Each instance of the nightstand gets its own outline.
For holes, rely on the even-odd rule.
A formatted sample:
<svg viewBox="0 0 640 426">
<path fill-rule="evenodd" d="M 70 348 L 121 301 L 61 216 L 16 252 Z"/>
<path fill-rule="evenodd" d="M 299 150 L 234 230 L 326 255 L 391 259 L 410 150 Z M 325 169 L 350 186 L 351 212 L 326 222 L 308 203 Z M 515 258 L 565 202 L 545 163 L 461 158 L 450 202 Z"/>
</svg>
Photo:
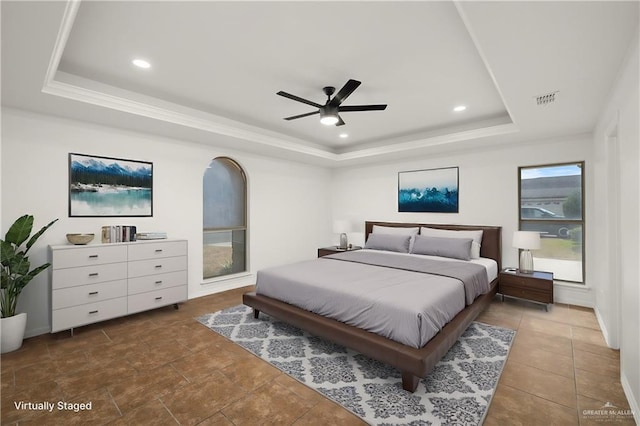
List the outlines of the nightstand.
<svg viewBox="0 0 640 426">
<path fill-rule="evenodd" d="M 531 273 L 522 273 L 517 270 L 507 272 L 507 269 L 503 269 L 500 273 L 499 278 L 499 287 L 498 291 L 502 296 L 502 301 L 507 296 L 530 300 L 537 303 L 541 303 L 545 304 L 545 309 L 548 310 L 547 304 L 553 304 L 554 300 L 553 291 L 553 273 L 549 272 L 535 271 Z"/>
<path fill-rule="evenodd" d="M 360 246 L 352 246 L 352 248 L 348 250 L 342 249 L 340 249 L 336 246 L 329 246 L 331 247 L 318 248 L 317 255 L 318 257 L 322 257 L 328 255 L 339 253 L 342 253 L 348 251 L 352 251 L 362 249 L 362 247 Z"/>
</svg>

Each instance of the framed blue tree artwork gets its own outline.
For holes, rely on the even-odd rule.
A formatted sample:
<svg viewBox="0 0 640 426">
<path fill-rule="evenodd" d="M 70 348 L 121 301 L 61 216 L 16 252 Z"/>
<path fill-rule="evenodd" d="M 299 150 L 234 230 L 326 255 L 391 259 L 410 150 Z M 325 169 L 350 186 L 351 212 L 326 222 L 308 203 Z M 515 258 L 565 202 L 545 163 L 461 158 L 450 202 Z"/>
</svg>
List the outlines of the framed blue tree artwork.
<svg viewBox="0 0 640 426">
<path fill-rule="evenodd" d="M 87 155 L 74 153 L 69 153 L 69 217 L 149 217 L 153 215 L 153 164 L 149 162 Z"/>
<path fill-rule="evenodd" d="M 458 167 L 400 172 L 398 174 L 398 212 L 459 213 L 459 174 Z"/>
</svg>

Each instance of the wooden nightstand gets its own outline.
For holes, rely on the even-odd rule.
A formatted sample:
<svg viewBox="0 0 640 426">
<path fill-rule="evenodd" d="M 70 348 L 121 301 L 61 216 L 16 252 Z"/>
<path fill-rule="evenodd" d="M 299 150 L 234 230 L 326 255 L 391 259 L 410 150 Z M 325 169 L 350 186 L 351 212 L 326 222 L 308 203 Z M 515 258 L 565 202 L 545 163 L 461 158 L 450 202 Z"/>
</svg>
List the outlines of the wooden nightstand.
<svg viewBox="0 0 640 426">
<path fill-rule="evenodd" d="M 506 296 L 515 297 L 529 300 L 535 302 L 545 304 L 545 309 L 549 310 L 547 304 L 553 304 L 554 300 L 553 291 L 553 273 L 549 272 L 535 271 L 531 273 L 522 273 L 516 270 L 515 272 L 509 272 L 505 269 L 500 272 L 499 279 L 499 287 L 498 291 L 502 296 L 502 300 Z"/>
<path fill-rule="evenodd" d="M 342 253 L 346 251 L 352 251 L 362 249 L 362 247 L 360 246 L 354 246 L 349 250 L 340 249 L 336 246 L 332 246 L 330 247 L 318 248 L 317 256 L 319 257 L 323 257 L 324 256 L 338 253 Z"/>
</svg>

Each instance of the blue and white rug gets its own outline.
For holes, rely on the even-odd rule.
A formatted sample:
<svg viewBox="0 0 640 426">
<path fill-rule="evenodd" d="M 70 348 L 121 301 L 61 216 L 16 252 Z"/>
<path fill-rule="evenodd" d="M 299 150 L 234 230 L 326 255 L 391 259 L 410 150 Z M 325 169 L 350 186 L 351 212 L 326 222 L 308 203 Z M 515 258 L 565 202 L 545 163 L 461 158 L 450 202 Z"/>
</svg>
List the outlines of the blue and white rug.
<svg viewBox="0 0 640 426">
<path fill-rule="evenodd" d="M 402 389 L 400 372 L 394 368 L 324 339 L 316 337 L 260 312 L 260 319 L 254 319 L 252 309 L 244 305 L 241 305 L 197 318 L 199 322 L 245 348 L 301 382 L 340 404 L 372 425 L 407 425 L 416 426 L 439 425 L 477 425 L 482 423 L 502 371 L 515 331 L 476 322 L 472 323 L 457 342 L 434 368 L 427 378 L 421 380 L 415 394 Z"/>
</svg>

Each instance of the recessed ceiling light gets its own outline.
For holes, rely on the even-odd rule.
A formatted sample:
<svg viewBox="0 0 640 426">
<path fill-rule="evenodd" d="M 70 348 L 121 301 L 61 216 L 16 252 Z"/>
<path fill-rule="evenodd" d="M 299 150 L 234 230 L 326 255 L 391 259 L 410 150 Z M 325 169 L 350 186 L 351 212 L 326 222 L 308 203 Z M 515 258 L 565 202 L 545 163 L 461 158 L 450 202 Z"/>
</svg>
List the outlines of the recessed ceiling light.
<svg viewBox="0 0 640 426">
<path fill-rule="evenodd" d="M 460 112 L 466 110 L 466 106 L 462 105 L 458 106 L 456 106 L 453 110 L 453 111 L 458 112 Z"/>
<path fill-rule="evenodd" d="M 140 68 L 147 69 L 151 67 L 151 65 L 148 61 L 141 59 L 134 59 L 132 62 L 134 65 Z"/>
<path fill-rule="evenodd" d="M 339 134 L 339 137 L 342 138 L 347 138 L 348 136 L 348 134 L 344 133 Z"/>
</svg>

